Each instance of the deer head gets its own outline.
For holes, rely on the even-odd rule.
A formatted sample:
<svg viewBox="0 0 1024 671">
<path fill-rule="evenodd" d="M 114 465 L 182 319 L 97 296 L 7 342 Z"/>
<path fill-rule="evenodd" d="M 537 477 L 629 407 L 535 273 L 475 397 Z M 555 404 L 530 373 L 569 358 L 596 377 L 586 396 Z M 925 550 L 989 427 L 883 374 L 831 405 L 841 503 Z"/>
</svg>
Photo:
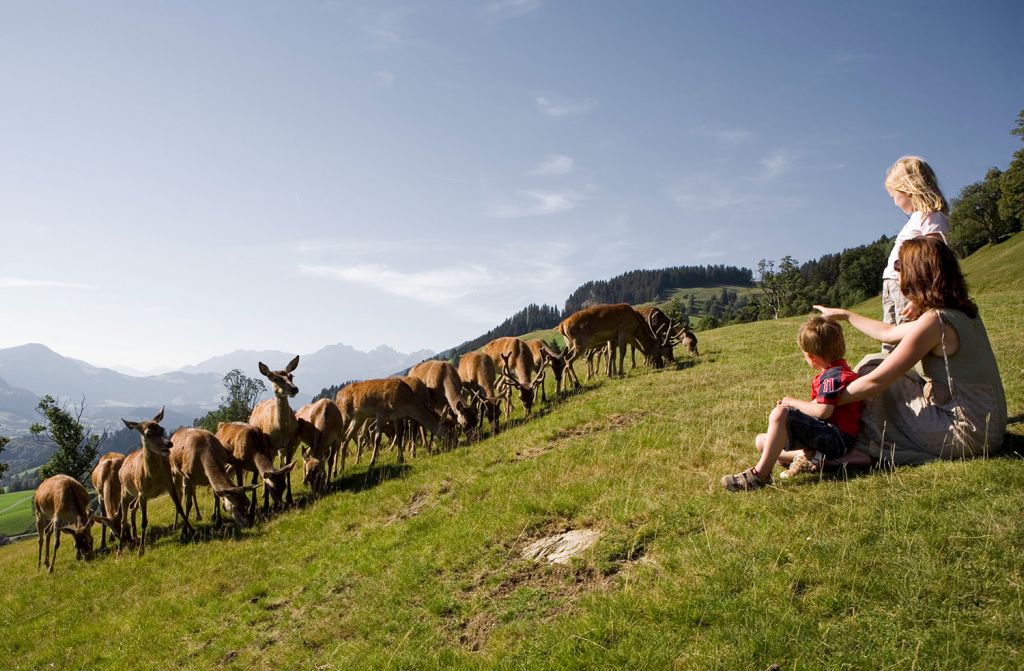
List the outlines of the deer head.
<svg viewBox="0 0 1024 671">
<path fill-rule="evenodd" d="M 241 528 L 247 528 L 252 526 L 254 520 L 249 508 L 248 494 L 256 489 L 259 485 L 248 485 L 248 486 L 214 489 L 214 495 L 220 498 L 226 511 L 231 515 L 235 523 Z"/>
<path fill-rule="evenodd" d="M 298 393 L 299 389 L 294 385 L 292 373 L 297 367 L 300 358 L 297 354 L 283 370 L 273 371 L 263 362 L 259 362 L 258 366 L 260 373 L 269 379 L 272 384 L 275 395 L 280 398 L 289 397 L 293 397 Z"/>
<path fill-rule="evenodd" d="M 66 533 L 72 536 L 74 540 L 76 549 L 76 559 L 81 560 L 91 560 L 93 556 L 93 539 L 91 531 L 94 520 L 91 516 L 85 524 L 71 525 L 67 525 L 60 528 L 60 532 Z"/>
<path fill-rule="evenodd" d="M 167 437 L 166 432 L 160 424 L 164 416 L 164 407 L 150 420 L 144 420 L 140 422 L 134 422 L 121 418 L 127 428 L 138 431 L 141 436 L 142 446 L 146 449 L 164 455 L 168 454 L 172 446 L 171 440 Z"/>
</svg>

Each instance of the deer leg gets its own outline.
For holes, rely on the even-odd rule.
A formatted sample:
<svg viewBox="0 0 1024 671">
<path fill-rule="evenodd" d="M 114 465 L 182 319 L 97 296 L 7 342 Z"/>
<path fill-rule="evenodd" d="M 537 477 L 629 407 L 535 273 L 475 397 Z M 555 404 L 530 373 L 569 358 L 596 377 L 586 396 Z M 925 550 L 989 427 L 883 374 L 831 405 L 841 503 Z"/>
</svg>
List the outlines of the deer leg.
<svg viewBox="0 0 1024 671">
<path fill-rule="evenodd" d="M 52 532 L 54 536 L 53 555 L 51 560 L 48 556 L 49 567 L 48 565 L 48 570 L 51 574 L 54 569 L 61 538 L 61 532 L 57 525 L 59 518 L 55 515 L 52 526 Z"/>
<path fill-rule="evenodd" d="M 145 544 L 148 526 L 147 505 L 147 501 L 140 495 L 139 506 L 141 510 L 141 536 L 139 552 L 139 557 L 144 556 Z M 178 506 L 180 509 L 180 502 Z"/>
<path fill-rule="evenodd" d="M 181 514 L 184 521 L 181 537 L 182 541 L 193 534 L 193 529 L 190 524 L 187 515 L 183 512 L 181 500 L 173 487 L 169 491 L 177 511 Z M 143 514 L 144 534 L 145 532 L 146 508 L 144 500 L 143 502 Z"/>
<path fill-rule="evenodd" d="M 42 523 L 41 519 L 37 517 L 36 522 L 38 541 L 38 547 L 37 570 L 41 569 L 43 553 L 43 540 L 45 535 L 47 539 L 46 543 L 47 545 L 47 562 L 48 560 L 48 555 L 49 539 L 47 525 Z"/>
</svg>

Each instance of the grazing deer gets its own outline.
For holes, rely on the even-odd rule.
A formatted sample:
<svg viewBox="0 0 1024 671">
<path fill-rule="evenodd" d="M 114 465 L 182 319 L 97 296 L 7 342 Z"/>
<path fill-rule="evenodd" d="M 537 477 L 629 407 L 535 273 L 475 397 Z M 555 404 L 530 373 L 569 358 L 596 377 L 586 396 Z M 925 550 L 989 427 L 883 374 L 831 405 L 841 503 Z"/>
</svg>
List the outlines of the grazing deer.
<svg viewBox="0 0 1024 671">
<path fill-rule="evenodd" d="M 668 348 L 661 350 L 668 362 L 674 362 L 674 346 L 680 342 L 679 332 L 683 328 L 660 309 L 654 306 L 642 306 L 635 309 L 647 322 L 655 336 L 659 340 L 667 343 Z M 634 369 L 636 365 L 635 357 L 638 345 L 632 344 L 632 365 Z"/>
<path fill-rule="evenodd" d="M 299 439 L 305 446 L 302 451 L 304 466 L 304 481 L 313 492 L 319 494 L 324 492 L 334 469 L 334 464 L 345 429 L 344 421 L 341 412 L 335 402 L 329 399 L 322 398 L 301 408 L 296 414 L 299 425 Z M 341 470 L 344 471 L 344 452 L 341 456 Z"/>
<path fill-rule="evenodd" d="M 105 516 L 109 520 L 109 524 L 103 524 L 101 530 L 101 550 L 106 550 L 108 527 L 112 537 L 116 537 L 120 545 L 124 543 L 123 528 L 120 508 L 122 493 L 119 471 L 125 459 L 125 455 L 115 452 L 109 452 L 101 457 L 91 474 L 91 481 L 96 492 L 101 516 Z"/>
<path fill-rule="evenodd" d="M 503 337 L 494 340 L 484 346 L 480 351 L 491 358 L 497 369 L 505 387 L 518 389 L 527 416 L 531 413 L 538 379 L 543 375 L 543 370 L 537 371 L 544 364 L 535 362 L 529 348 L 524 341 L 515 337 Z M 507 399 L 507 413 L 511 413 L 511 400 Z"/>
<path fill-rule="evenodd" d="M 618 369 L 620 375 L 624 374 L 622 366 L 625 357 L 626 345 L 635 342 L 644 355 L 652 359 L 656 368 L 662 368 L 666 349 L 671 349 L 667 336 L 663 341 L 657 338 L 646 321 L 628 304 L 594 306 L 579 311 L 564 319 L 555 329 L 563 335 L 567 345 L 566 362 L 569 374 L 577 388 L 582 385 L 571 364 L 579 355 L 595 345 L 599 346 L 610 342 L 618 356 Z M 614 357 L 610 357 L 609 373 L 612 373 Z"/>
<path fill-rule="evenodd" d="M 76 549 L 76 558 L 88 560 L 92 558 L 93 542 L 91 531 L 94 519 L 89 508 L 89 495 L 84 486 L 72 477 L 62 474 L 58 474 L 44 480 L 33 494 L 33 510 L 35 516 L 39 547 L 37 565 L 37 570 L 42 567 L 44 538 L 46 549 L 45 564 L 49 573 L 53 573 L 62 532 L 70 535 L 74 538 Z M 50 557 L 50 541 L 55 534 L 52 561 Z"/>
<path fill-rule="evenodd" d="M 421 380 L 429 392 L 435 410 L 449 408 L 457 419 L 459 427 L 469 435 L 476 430 L 477 416 L 475 409 L 465 403 L 462 396 L 463 382 L 457 369 L 450 362 L 434 360 L 428 360 L 414 366 L 409 372 L 409 376 Z"/>
<path fill-rule="evenodd" d="M 139 538 L 136 526 L 136 511 L 141 507 L 142 517 L 142 533 L 140 541 L 139 556 L 144 554 L 148 524 L 147 505 L 148 500 L 166 493 L 171 497 L 177 512 L 184 520 L 182 540 L 191 535 L 193 531 L 183 510 L 173 479 L 169 458 L 172 445 L 160 423 L 165 413 L 163 409 L 151 420 L 134 422 L 122 419 L 125 426 L 138 432 L 141 437 L 141 447 L 126 457 L 119 471 L 119 477 L 122 487 L 122 496 L 120 512 L 121 524 L 125 523 L 125 509 L 130 510 L 132 537 Z"/>
<path fill-rule="evenodd" d="M 269 440 L 272 454 L 277 455 L 281 465 L 292 462 L 298 441 L 298 424 L 295 414 L 288 403 L 288 399 L 295 396 L 299 390 L 294 384 L 292 373 L 299 363 L 299 356 L 295 356 L 283 370 L 272 372 L 266 364 L 259 362 L 259 372 L 269 379 L 272 384 L 275 398 L 262 401 L 255 406 L 247 422 L 266 435 Z M 293 503 L 290 474 L 289 470 L 286 499 L 289 506 Z"/>
<path fill-rule="evenodd" d="M 407 418 L 397 426 L 391 427 L 385 426 L 383 432 L 390 437 L 389 428 L 404 434 L 397 439 L 405 439 L 407 446 L 411 448 L 412 455 L 415 459 L 416 455 L 417 442 L 422 442 L 428 453 L 432 452 L 433 435 L 426 428 L 421 426 L 413 419 Z M 431 407 L 432 399 L 430 391 L 421 379 L 408 375 L 397 377 L 407 384 L 412 390 L 414 394 L 424 406 Z M 359 452 L 357 448 L 357 462 Z"/>
<path fill-rule="evenodd" d="M 539 382 L 542 402 L 547 403 L 545 385 L 546 369 L 545 362 L 551 369 L 555 377 L 556 385 L 556 395 L 561 393 L 565 363 L 564 354 L 555 353 L 541 338 L 525 341 L 532 354 L 535 364 L 539 365 L 541 370 Z"/>
<path fill-rule="evenodd" d="M 170 459 L 176 486 L 181 488 L 186 520 L 196 499 L 196 486 L 211 486 L 214 496 L 214 524 L 219 527 L 222 523 L 220 509 L 222 501 L 226 510 L 232 517 L 237 526 L 245 529 L 253 524 L 248 495 L 256 489 L 258 485 L 244 486 L 234 486 L 227 473 L 229 455 L 215 435 L 206 430 L 197 428 L 181 428 L 173 435 Z"/>
<path fill-rule="evenodd" d="M 263 511 L 268 513 L 272 497 L 275 506 L 280 506 L 286 493 L 288 475 L 295 465 L 293 461 L 278 469 L 274 468 L 269 442 L 264 434 L 247 423 L 239 422 L 220 422 L 216 436 L 227 451 L 236 476 L 238 486 L 243 486 L 244 471 L 252 472 L 252 485 L 256 485 L 261 478 L 264 486 L 264 496 Z M 255 516 L 256 504 L 256 492 L 252 491 L 249 512 Z"/>
<path fill-rule="evenodd" d="M 373 469 L 379 450 L 379 440 L 382 429 L 389 421 L 397 427 L 401 419 L 413 419 L 443 442 L 449 439 L 454 430 L 453 424 L 447 419 L 439 415 L 416 395 L 408 384 L 397 377 L 351 383 L 338 393 L 337 402 L 347 427 L 343 442 L 346 446 L 368 423 L 370 427 L 370 439 L 373 451 L 369 468 Z M 397 447 L 399 464 L 404 462 L 403 446 L 397 433 L 391 444 Z"/>
<path fill-rule="evenodd" d="M 459 362 L 459 373 L 464 385 L 480 403 L 482 410 L 479 414 L 481 428 L 485 417 L 490 421 L 492 434 L 497 434 L 499 430 L 500 401 L 495 392 L 496 368 L 492 359 L 487 355 L 477 352 L 471 352 L 461 355 Z"/>
</svg>

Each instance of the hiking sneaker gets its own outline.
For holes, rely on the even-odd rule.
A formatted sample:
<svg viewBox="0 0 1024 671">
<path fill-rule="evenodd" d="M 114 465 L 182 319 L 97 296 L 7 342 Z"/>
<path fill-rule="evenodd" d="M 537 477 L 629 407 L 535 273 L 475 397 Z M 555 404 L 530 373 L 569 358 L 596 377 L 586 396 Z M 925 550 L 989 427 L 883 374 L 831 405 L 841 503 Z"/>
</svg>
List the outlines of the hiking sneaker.
<svg viewBox="0 0 1024 671">
<path fill-rule="evenodd" d="M 824 460 L 822 454 L 818 452 L 813 452 L 810 458 L 804 452 L 798 455 L 787 469 L 780 474 L 780 479 L 784 479 L 791 478 L 802 473 L 819 473 Z"/>
</svg>

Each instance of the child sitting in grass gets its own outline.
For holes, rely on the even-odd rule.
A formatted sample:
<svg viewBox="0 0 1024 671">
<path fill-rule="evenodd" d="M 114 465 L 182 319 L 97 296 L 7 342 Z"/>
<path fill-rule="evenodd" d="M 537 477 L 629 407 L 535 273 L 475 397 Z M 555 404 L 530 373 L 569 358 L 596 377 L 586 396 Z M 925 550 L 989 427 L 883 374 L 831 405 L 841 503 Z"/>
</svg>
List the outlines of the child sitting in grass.
<svg viewBox="0 0 1024 671">
<path fill-rule="evenodd" d="M 756 465 L 740 473 L 724 476 L 721 483 L 729 491 L 756 489 L 772 483 L 771 473 L 776 461 L 791 462 L 791 467 L 780 476 L 789 477 L 797 473 L 819 471 L 824 460 L 842 458 L 853 444 L 859 427 L 861 402 L 836 405 L 840 392 L 857 377 L 844 360 L 845 344 L 841 324 L 815 315 L 801 326 L 797 339 L 808 365 L 820 372 L 813 378 L 810 402 L 787 397 L 780 400 L 770 414 L 767 433 L 757 435 L 755 441 L 760 457 Z"/>
</svg>

